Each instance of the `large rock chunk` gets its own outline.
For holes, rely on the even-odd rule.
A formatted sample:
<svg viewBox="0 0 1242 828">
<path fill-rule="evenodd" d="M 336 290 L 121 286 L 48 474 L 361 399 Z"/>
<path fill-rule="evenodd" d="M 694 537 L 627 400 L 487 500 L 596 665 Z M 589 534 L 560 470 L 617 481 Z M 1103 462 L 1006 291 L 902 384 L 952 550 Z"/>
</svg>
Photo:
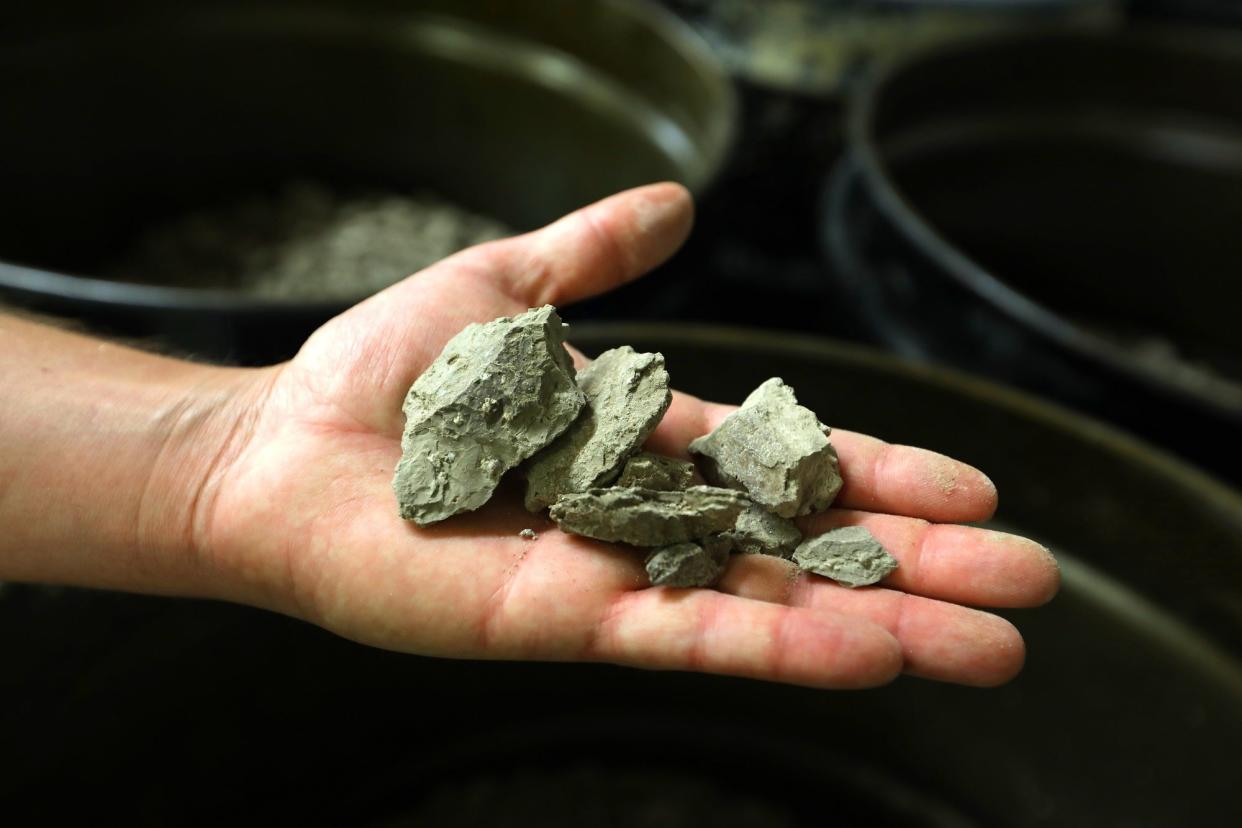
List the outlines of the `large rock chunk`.
<svg viewBox="0 0 1242 828">
<path fill-rule="evenodd" d="M 898 562 L 882 546 L 866 528 L 859 526 L 848 526 L 836 529 L 805 541 L 795 550 L 793 559 L 801 568 L 832 579 L 845 586 L 854 587 L 870 585 L 880 581 L 898 567 Z"/>
<path fill-rule="evenodd" d="M 728 544 L 717 540 L 713 536 L 702 543 L 687 542 L 661 548 L 650 553 L 645 561 L 645 568 L 652 586 L 666 586 L 678 588 L 701 587 L 710 587 L 718 581 L 723 573 L 728 560 Z"/>
<path fill-rule="evenodd" d="M 562 496 L 551 508 L 550 515 L 564 531 L 605 541 L 622 542 L 645 547 L 662 547 L 704 538 L 733 528 L 738 516 L 747 505 L 746 499 L 736 491 L 706 486 L 696 486 L 683 491 L 671 492 L 640 489 L 609 488 Z"/>
<path fill-rule="evenodd" d="M 433 364 L 413 383 L 402 406 L 407 419 L 402 441 L 403 454 L 393 480 L 401 516 L 424 526 L 458 513 L 473 510 L 488 500 L 504 472 L 530 457 L 560 435 L 577 417 L 586 399 L 575 383 L 571 357 L 563 346 L 565 326 L 551 305 L 511 317 L 469 326 L 451 340 Z"/>
<path fill-rule="evenodd" d="M 786 519 L 821 511 L 831 504 L 842 485 L 837 454 L 827 437 L 831 430 L 819 421 L 813 412 L 797 403 L 793 390 L 778 378 L 772 378 L 761 385 L 711 433 L 692 441 L 690 451 L 702 458 L 704 475 L 710 483 L 745 491 L 753 501 Z"/>
<path fill-rule="evenodd" d="M 634 454 L 659 423 L 672 399 L 662 354 L 636 353 L 629 345 L 604 352 L 577 376 L 577 381 L 586 398 L 586 406 L 579 418 L 556 440 L 533 458 L 526 469 L 527 485 L 525 504 L 530 511 L 538 511 L 551 505 L 563 494 L 577 493 L 605 485 L 616 478 L 627 458 Z"/>
<path fill-rule="evenodd" d="M 801 532 L 792 521 L 772 513 L 751 502 L 739 515 L 734 529 L 723 534 L 735 552 L 755 554 L 766 554 L 788 559 L 803 538 Z"/>
<path fill-rule="evenodd" d="M 626 463 L 615 485 L 621 488 L 641 488 L 665 491 L 681 490 L 690 486 L 694 480 L 695 468 L 691 462 L 644 452 L 630 458 Z"/>
</svg>

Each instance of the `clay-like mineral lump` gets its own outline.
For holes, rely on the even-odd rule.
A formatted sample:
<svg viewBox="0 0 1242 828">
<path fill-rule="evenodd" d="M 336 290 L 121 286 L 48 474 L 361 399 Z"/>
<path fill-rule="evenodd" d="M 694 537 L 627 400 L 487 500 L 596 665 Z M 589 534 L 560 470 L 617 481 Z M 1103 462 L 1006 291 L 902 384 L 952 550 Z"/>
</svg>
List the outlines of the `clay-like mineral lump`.
<svg viewBox="0 0 1242 828">
<path fill-rule="evenodd" d="M 563 344 L 565 326 L 551 305 L 516 316 L 468 326 L 450 341 L 432 365 L 413 383 L 402 406 L 407 419 L 402 440 L 403 453 L 393 480 L 401 516 L 424 526 L 476 508 L 487 501 L 504 473 L 542 449 L 569 427 L 584 406 L 584 395 L 575 383 L 573 363 Z"/>
<path fill-rule="evenodd" d="M 836 529 L 805 541 L 794 551 L 793 559 L 801 568 L 832 579 L 845 586 L 854 587 L 870 585 L 878 582 L 897 568 L 898 562 L 883 547 L 866 528 L 859 526 L 848 526 Z"/>
<path fill-rule="evenodd" d="M 678 588 L 709 587 L 715 584 L 724 572 L 728 559 L 728 543 L 710 537 L 702 543 L 687 542 L 661 548 L 650 553 L 645 561 L 645 568 L 652 586 L 666 586 Z"/>
<path fill-rule="evenodd" d="M 644 452 L 636 455 L 627 461 L 615 485 L 622 488 L 641 488 L 666 491 L 682 490 L 690 486 L 694 480 L 695 468 L 691 462 Z"/>
<path fill-rule="evenodd" d="M 565 495 L 552 506 L 550 514 L 563 531 L 597 539 L 648 547 L 662 547 L 699 539 L 731 529 L 748 501 L 736 491 L 708 486 L 696 486 L 683 491 L 672 492 L 620 488 L 594 489 L 584 493 Z"/>
<path fill-rule="evenodd" d="M 785 558 L 789 558 L 802 539 L 802 534 L 795 524 L 790 520 L 769 512 L 756 504 L 750 503 L 739 516 L 734 529 L 724 534 L 731 544 L 733 551 L 741 553 L 764 554 Z"/>
<path fill-rule="evenodd" d="M 778 378 L 772 378 L 761 385 L 711 433 L 692 442 L 689 450 L 702 458 L 704 475 L 710 483 L 743 491 L 755 502 L 782 517 L 789 518 L 826 510 L 842 486 L 837 455 L 828 438 L 830 429 L 819 421 L 813 412 L 797 403 L 793 390 Z"/>
<path fill-rule="evenodd" d="M 577 381 L 586 398 L 586 406 L 579 417 L 560 437 L 533 458 L 526 468 L 527 485 L 525 504 L 529 511 L 538 511 L 553 504 L 561 495 L 582 492 L 608 484 L 618 476 L 626 459 L 635 453 L 659 423 L 670 403 L 669 379 L 661 354 L 639 353 L 627 345 L 604 353 L 578 374 Z"/>
</svg>

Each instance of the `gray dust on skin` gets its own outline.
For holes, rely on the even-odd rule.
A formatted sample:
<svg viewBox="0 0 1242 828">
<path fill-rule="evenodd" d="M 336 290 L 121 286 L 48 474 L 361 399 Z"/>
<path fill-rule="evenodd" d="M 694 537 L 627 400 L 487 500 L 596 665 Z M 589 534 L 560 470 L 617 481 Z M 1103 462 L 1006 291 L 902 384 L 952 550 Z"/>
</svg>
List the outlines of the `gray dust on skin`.
<svg viewBox="0 0 1242 828">
<path fill-rule="evenodd" d="M 830 429 L 818 420 L 814 413 L 797 403 L 793 390 L 778 378 L 771 378 L 761 385 L 711 433 L 692 442 L 689 450 L 701 459 L 704 476 L 711 483 L 745 492 L 753 501 L 782 517 L 789 518 L 823 511 L 829 507 L 842 486 L 836 451 L 828 440 Z"/>
<path fill-rule="evenodd" d="M 728 562 L 730 542 L 718 535 L 713 535 L 698 542 L 685 542 L 661 548 L 650 553 L 645 560 L 645 568 L 652 586 L 664 586 L 676 588 L 707 587 L 713 586 L 721 577 Z"/>
<path fill-rule="evenodd" d="M 857 526 L 848 526 L 835 529 L 800 544 L 793 554 L 793 559 L 801 569 L 829 578 L 847 587 L 857 587 L 875 584 L 898 568 L 898 563 L 865 527 Z"/>
<path fill-rule="evenodd" d="M 674 491 L 686 489 L 693 483 L 696 471 L 694 466 L 691 462 L 645 452 L 631 457 L 626 463 L 615 485 L 621 488 L 641 488 L 663 491 Z"/>
<path fill-rule="evenodd" d="M 549 444 L 570 426 L 586 402 L 574 380 L 575 370 L 563 343 L 565 326 L 551 305 L 510 317 L 468 326 L 450 341 L 436 360 L 412 385 L 402 406 L 407 420 L 402 439 L 403 454 L 393 480 L 400 516 L 424 526 L 479 507 L 489 499 L 503 474 Z"/>
<path fill-rule="evenodd" d="M 626 543 L 646 547 L 662 547 L 700 539 L 732 529 L 747 503 L 746 498 L 734 490 L 705 486 L 697 486 L 678 492 L 615 488 L 595 489 L 582 493 L 565 495 L 552 506 L 550 514 L 563 531 L 605 541 Z"/>
<path fill-rule="evenodd" d="M 604 486 L 616 478 L 627 458 L 635 453 L 659 423 L 672 400 L 662 354 L 636 352 L 628 345 L 604 352 L 577 375 L 577 383 L 585 395 L 586 405 L 577 420 L 554 442 L 530 460 L 525 469 L 527 484 L 524 506 L 532 512 L 548 507 L 564 494 L 577 493 Z"/>
<path fill-rule="evenodd" d="M 749 503 L 739 516 L 734 528 L 725 534 L 735 552 L 754 554 L 765 554 L 788 559 L 802 539 L 802 533 L 792 521 L 770 512 L 754 503 Z"/>
<path fill-rule="evenodd" d="M 430 192 L 341 195 L 315 182 L 293 181 L 275 195 L 253 195 L 226 206 L 189 215 L 147 229 L 105 275 L 117 280 L 176 286 L 239 291 L 255 297 L 312 301 L 353 300 L 374 293 L 464 248 L 514 234 L 512 230 L 496 220 L 474 213 Z"/>
</svg>

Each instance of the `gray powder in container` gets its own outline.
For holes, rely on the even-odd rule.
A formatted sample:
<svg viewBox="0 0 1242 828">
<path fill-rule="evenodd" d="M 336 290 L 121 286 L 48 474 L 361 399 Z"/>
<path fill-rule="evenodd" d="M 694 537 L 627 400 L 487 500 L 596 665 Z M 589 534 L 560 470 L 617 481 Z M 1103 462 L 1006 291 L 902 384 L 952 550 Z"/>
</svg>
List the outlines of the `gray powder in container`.
<svg viewBox="0 0 1242 828">
<path fill-rule="evenodd" d="M 512 235 L 512 230 L 496 220 L 472 212 L 431 193 L 339 195 L 317 182 L 292 182 L 274 196 L 253 196 L 227 207 L 195 213 L 149 228 L 105 275 L 117 280 L 170 286 L 239 291 L 257 298 L 311 301 L 346 301 L 370 295 L 464 248 Z"/>
</svg>

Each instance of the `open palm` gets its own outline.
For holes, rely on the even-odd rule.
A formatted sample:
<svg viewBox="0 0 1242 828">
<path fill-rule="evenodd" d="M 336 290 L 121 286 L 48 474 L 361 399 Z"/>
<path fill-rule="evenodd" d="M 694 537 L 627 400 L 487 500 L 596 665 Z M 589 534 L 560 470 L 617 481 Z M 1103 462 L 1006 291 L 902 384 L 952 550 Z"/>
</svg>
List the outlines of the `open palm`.
<svg viewBox="0 0 1242 828">
<path fill-rule="evenodd" d="M 995 508 L 996 492 L 983 474 L 937 454 L 835 430 L 846 485 L 834 510 L 802 521 L 807 533 L 853 522 L 867 525 L 902 564 L 880 587 L 849 591 L 817 577 L 800 575 L 788 561 L 762 556 L 735 555 L 718 590 L 648 589 L 640 552 L 561 533 L 545 517 L 524 511 L 517 488 L 504 486 L 486 507 L 424 529 L 399 519 L 389 480 L 400 454 L 401 402 L 409 386 L 462 327 L 546 303 L 564 304 L 631 280 L 663 260 L 683 241 L 692 219 L 689 198 L 681 188 L 665 184 L 622 193 L 531 234 L 466 250 L 364 302 L 321 328 L 291 363 L 252 374 L 258 403 L 239 421 L 237 447 L 220 465 L 196 518 L 197 531 L 211 555 L 227 560 L 263 590 L 268 604 L 362 642 L 407 652 L 456 657 L 609 661 L 643 667 L 700 670 L 827 687 L 859 687 L 885 683 L 901 672 L 971 684 L 995 684 L 1013 677 L 1023 662 L 1023 641 L 1009 622 L 963 605 L 1022 606 L 1044 602 L 1057 590 L 1057 568 L 1045 549 L 1023 538 L 939 522 L 985 520 Z M 687 442 L 714 427 L 730 409 L 679 394 L 649 445 L 663 453 L 684 455 Z M 527 527 L 539 533 L 534 541 L 518 536 Z"/>
</svg>

